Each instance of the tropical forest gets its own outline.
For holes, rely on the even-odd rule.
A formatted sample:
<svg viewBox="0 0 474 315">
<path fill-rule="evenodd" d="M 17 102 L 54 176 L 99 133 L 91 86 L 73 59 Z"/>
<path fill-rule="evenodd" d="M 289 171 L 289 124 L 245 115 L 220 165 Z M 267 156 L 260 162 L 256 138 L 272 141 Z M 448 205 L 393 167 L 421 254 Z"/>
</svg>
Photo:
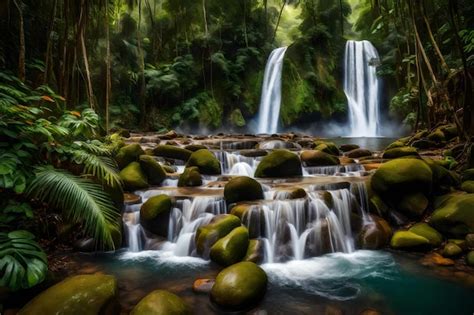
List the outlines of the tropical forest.
<svg viewBox="0 0 474 315">
<path fill-rule="evenodd" d="M 0 315 L 238 315 L 473 315 L 474 305 L 474 0 L 0 0 Z"/>
</svg>

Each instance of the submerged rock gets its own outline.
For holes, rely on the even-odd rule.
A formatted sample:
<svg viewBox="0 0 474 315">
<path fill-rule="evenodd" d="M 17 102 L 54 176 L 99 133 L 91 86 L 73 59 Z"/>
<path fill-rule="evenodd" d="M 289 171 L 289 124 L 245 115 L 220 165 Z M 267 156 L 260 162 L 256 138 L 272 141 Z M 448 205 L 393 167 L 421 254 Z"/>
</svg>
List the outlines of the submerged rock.
<svg viewBox="0 0 474 315">
<path fill-rule="evenodd" d="M 336 157 L 332 155 L 319 150 L 313 150 L 309 151 L 303 151 L 301 154 L 301 161 L 307 166 L 330 166 L 339 165 L 340 163 L 339 159 Z"/>
<path fill-rule="evenodd" d="M 210 224 L 201 227 L 197 230 L 195 238 L 196 244 L 197 253 L 203 257 L 207 258 L 209 254 L 209 249 L 221 238 L 225 236 L 233 230 L 241 225 L 241 222 L 239 218 L 233 215 L 229 214 L 225 214 L 214 217 Z"/>
<path fill-rule="evenodd" d="M 161 184 L 166 177 L 166 173 L 165 172 L 159 163 L 151 156 L 145 155 L 140 155 L 139 160 L 140 166 L 143 171 L 148 179 L 148 183 L 153 185 L 157 185 Z"/>
<path fill-rule="evenodd" d="M 140 211 L 140 223 L 144 228 L 153 233 L 160 236 L 166 237 L 168 233 L 169 218 L 169 214 L 172 207 L 172 202 L 171 198 L 167 195 L 162 194 L 150 198 L 141 206 Z"/>
<path fill-rule="evenodd" d="M 191 313 L 188 307 L 182 299 L 176 295 L 164 290 L 155 290 L 143 298 L 133 309 L 129 315 L 186 315 Z"/>
<path fill-rule="evenodd" d="M 242 260 L 246 253 L 249 243 L 249 233 L 246 227 L 241 226 L 234 229 L 228 234 L 224 237 L 218 240 L 211 248 L 210 252 L 210 256 L 211 260 L 223 266 L 228 266 L 238 262 Z"/>
<path fill-rule="evenodd" d="M 132 162 L 127 166 L 120 172 L 120 176 L 123 182 L 125 190 L 132 191 L 148 188 L 148 184 L 147 179 L 140 166 L 139 162 Z"/>
<path fill-rule="evenodd" d="M 198 167 L 200 173 L 207 175 L 217 175 L 221 174 L 221 166 L 219 161 L 212 152 L 206 149 L 202 149 L 192 153 L 186 165 L 188 168 L 193 166 Z"/>
<path fill-rule="evenodd" d="M 135 161 L 138 161 L 140 155 L 144 155 L 145 153 L 139 144 L 136 143 L 128 145 L 121 147 L 115 157 L 115 159 L 120 169 L 122 169 L 131 163 Z"/>
<path fill-rule="evenodd" d="M 38 295 L 21 309 L 18 314 L 22 315 L 57 314 L 95 314 L 106 313 L 108 309 L 110 313 L 113 308 L 113 303 L 118 291 L 115 277 L 108 275 L 94 274 L 96 275 L 81 275 L 70 277 L 49 288 Z"/>
<path fill-rule="evenodd" d="M 396 248 L 411 248 L 418 247 L 429 244 L 429 240 L 426 238 L 410 231 L 399 231 L 395 232 L 392 238 L 390 243 L 391 247 Z"/>
<path fill-rule="evenodd" d="M 224 191 L 224 197 L 228 203 L 235 203 L 241 201 L 250 201 L 262 199 L 264 198 L 263 191 L 261 185 L 255 179 L 248 177 L 244 176 L 240 176 L 230 180 L 225 186 Z"/>
<path fill-rule="evenodd" d="M 190 187 L 201 186 L 202 184 L 202 177 L 197 167 L 187 167 L 179 177 L 178 183 L 178 187 Z"/>
<path fill-rule="evenodd" d="M 211 291 L 211 300 L 218 305 L 224 308 L 229 309 L 238 310 L 251 308 L 263 298 L 265 294 L 267 286 L 267 276 L 264 270 L 252 262 L 240 262 L 224 269 L 218 275 L 214 286 Z"/>
<path fill-rule="evenodd" d="M 191 155 L 193 153 L 189 150 L 186 150 L 186 149 L 171 145 L 159 145 L 153 149 L 153 153 L 157 156 L 185 161 L 187 161 Z"/>
<path fill-rule="evenodd" d="M 449 195 L 438 198 L 437 202 L 437 206 L 429 222 L 434 227 L 441 232 L 458 237 L 463 237 L 467 234 L 474 233 L 474 194 L 463 194 L 461 195 Z"/>
<path fill-rule="evenodd" d="M 299 157 L 295 154 L 289 151 L 285 150 L 275 150 L 268 155 L 264 157 L 258 166 L 255 172 L 255 177 L 282 177 L 301 176 L 302 172 L 301 163 Z"/>
</svg>

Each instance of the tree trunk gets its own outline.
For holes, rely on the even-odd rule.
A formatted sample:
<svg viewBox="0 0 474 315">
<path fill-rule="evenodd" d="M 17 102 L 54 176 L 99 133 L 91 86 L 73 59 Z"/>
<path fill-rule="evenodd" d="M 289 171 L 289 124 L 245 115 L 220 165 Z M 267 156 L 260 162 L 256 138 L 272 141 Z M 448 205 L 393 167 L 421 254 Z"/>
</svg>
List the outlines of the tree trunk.
<svg viewBox="0 0 474 315">
<path fill-rule="evenodd" d="M 141 117 L 140 122 L 143 127 L 145 127 L 147 112 L 146 114 L 145 92 L 146 92 L 145 87 L 144 64 L 144 57 L 141 45 L 140 30 L 141 30 L 142 6 L 142 0 L 138 0 L 138 16 L 137 39 L 137 47 L 139 58 L 139 70 L 140 74 L 139 93 L 139 103 L 141 110 Z"/>
<path fill-rule="evenodd" d="M 26 77 L 25 56 L 25 44 L 24 25 L 23 12 L 21 6 L 22 3 L 21 0 L 13 0 L 13 2 L 18 11 L 19 17 L 19 44 L 18 67 L 18 78 L 22 81 L 24 82 Z M 17 2 L 20 1 L 20 3 Z"/>
<path fill-rule="evenodd" d="M 92 84 L 90 74 L 89 64 L 88 62 L 87 51 L 85 43 L 84 34 L 84 27 L 81 32 L 80 39 L 83 58 L 83 61 L 85 69 L 87 87 L 87 91 L 90 108 L 94 109 L 95 107 L 94 96 Z"/>
<path fill-rule="evenodd" d="M 208 37 L 208 29 L 207 16 L 206 5 L 206 1 L 204 0 L 202 0 L 203 19 L 204 21 L 205 34 L 206 40 Z"/>
<path fill-rule="evenodd" d="M 272 42 L 273 43 L 276 37 L 277 32 L 281 18 L 282 14 L 287 2 L 287 0 L 283 0 L 283 3 L 281 8 L 279 12 L 279 14 L 275 28 L 271 43 Z"/>
<path fill-rule="evenodd" d="M 108 135 L 110 126 L 109 121 L 109 106 L 111 94 L 111 71 L 110 48 L 110 32 L 108 6 L 108 0 L 105 1 L 106 27 L 106 82 L 105 105 L 106 127 L 106 132 Z"/>
<path fill-rule="evenodd" d="M 49 80 L 49 76 L 51 64 L 52 54 L 52 36 L 54 29 L 54 21 L 56 16 L 57 6 L 57 0 L 54 0 L 53 7 L 53 12 L 51 21 L 48 34 L 47 35 L 47 43 L 45 61 L 45 69 L 44 73 L 43 84 L 48 84 Z"/>
</svg>

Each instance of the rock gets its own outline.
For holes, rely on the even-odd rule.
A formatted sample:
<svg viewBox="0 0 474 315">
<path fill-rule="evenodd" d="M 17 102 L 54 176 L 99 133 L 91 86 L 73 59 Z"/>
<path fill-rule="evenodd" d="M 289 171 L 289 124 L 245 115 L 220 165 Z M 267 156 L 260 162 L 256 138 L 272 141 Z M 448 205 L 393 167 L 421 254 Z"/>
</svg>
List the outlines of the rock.
<svg viewBox="0 0 474 315">
<path fill-rule="evenodd" d="M 161 135 L 158 135 L 159 138 L 165 140 L 169 140 L 174 139 L 178 137 L 178 135 L 175 130 L 171 130 L 166 133 Z"/>
<path fill-rule="evenodd" d="M 353 150 L 361 148 L 358 146 L 360 145 L 352 144 L 344 144 L 339 147 L 340 151 L 344 152 L 348 152 Z"/>
<path fill-rule="evenodd" d="M 194 281 L 192 289 L 194 293 L 205 293 L 207 294 L 211 292 L 212 288 L 215 283 L 215 280 L 213 279 L 198 279 Z"/>
<path fill-rule="evenodd" d="M 302 149 L 299 145 L 292 142 L 285 141 L 279 140 L 268 140 L 270 141 L 265 141 L 260 143 L 257 145 L 257 149 L 271 150 L 278 149 L 292 149 L 296 148 L 297 149 Z"/>
<path fill-rule="evenodd" d="M 474 168 L 472 168 L 464 171 L 462 175 L 462 181 L 470 181 L 474 180 Z"/>
<path fill-rule="evenodd" d="M 409 231 L 398 231 L 396 232 L 395 232 L 391 240 L 390 245 L 394 248 L 398 249 L 399 248 L 409 248 L 418 247 L 429 244 L 429 240 L 426 238 Z"/>
<path fill-rule="evenodd" d="M 431 217 L 429 223 L 440 232 L 459 237 L 465 237 L 465 234 L 474 233 L 474 194 L 463 194 L 461 195 L 452 195 L 442 196 L 435 201 L 436 208 Z"/>
<path fill-rule="evenodd" d="M 426 223 L 417 223 L 409 229 L 409 231 L 414 233 L 427 239 L 428 239 L 429 243 L 434 246 L 440 246 L 443 241 L 443 236 L 437 231 Z"/>
<path fill-rule="evenodd" d="M 140 145 L 135 143 L 135 144 L 126 145 L 119 149 L 118 153 L 116 154 L 115 159 L 120 169 L 122 169 L 131 163 L 135 161 L 138 161 L 140 155 L 144 155 L 145 153 L 141 147 Z"/>
<path fill-rule="evenodd" d="M 202 177 L 197 167 L 186 167 L 184 171 L 179 177 L 178 183 L 178 187 L 190 187 L 201 186 L 202 184 Z"/>
<path fill-rule="evenodd" d="M 389 224 L 383 219 L 374 215 L 371 215 L 372 218 L 372 222 L 364 226 L 359 234 L 359 243 L 362 249 L 370 249 L 372 250 L 382 248 L 388 244 L 392 235 L 392 230 Z"/>
<path fill-rule="evenodd" d="M 453 243 L 459 246 L 462 250 L 466 250 L 468 248 L 467 245 L 466 240 L 464 239 L 448 239 L 448 243 Z"/>
<path fill-rule="evenodd" d="M 250 157 L 262 157 L 268 155 L 268 153 L 266 150 L 256 149 L 254 150 L 243 150 L 239 151 L 239 154 L 243 156 Z"/>
<path fill-rule="evenodd" d="M 423 161 L 429 166 L 432 171 L 433 175 L 433 193 L 439 194 L 446 193 L 450 191 L 452 186 L 459 186 L 459 179 L 457 175 L 453 172 L 448 171 L 446 168 L 440 165 L 435 160 L 427 158 L 423 158 Z"/>
<path fill-rule="evenodd" d="M 412 147 L 420 149 L 428 149 L 436 147 L 438 145 L 433 141 L 432 141 L 425 139 L 415 140 L 411 145 Z"/>
<path fill-rule="evenodd" d="M 166 173 L 165 172 L 159 163 L 151 156 L 145 155 L 141 155 L 139 158 L 139 163 L 141 168 L 146 176 L 148 180 L 148 183 L 153 185 L 157 185 L 161 184 L 166 177 Z"/>
<path fill-rule="evenodd" d="M 167 173 L 172 174 L 177 172 L 177 169 L 174 167 L 170 165 L 165 164 L 161 164 L 162 169 Z"/>
<path fill-rule="evenodd" d="M 416 148 L 406 146 L 404 147 L 400 147 L 391 149 L 384 151 L 383 156 L 381 156 L 385 159 L 394 159 L 407 156 L 419 156 L 418 152 L 417 152 Z"/>
<path fill-rule="evenodd" d="M 258 166 L 255 172 L 255 177 L 284 177 L 301 176 L 302 172 L 301 163 L 299 157 L 295 154 L 289 151 L 285 150 L 275 150 L 268 155 L 264 157 Z"/>
<path fill-rule="evenodd" d="M 340 163 L 339 159 L 336 157 L 330 154 L 317 150 L 313 150 L 309 151 L 303 151 L 301 154 L 301 161 L 307 166 L 328 166 L 339 165 Z"/>
<path fill-rule="evenodd" d="M 167 291 L 161 290 L 155 290 L 144 297 L 133 309 L 129 315 L 186 315 L 191 313 L 188 307 L 180 297 Z"/>
<path fill-rule="evenodd" d="M 185 149 L 193 152 L 203 149 L 208 149 L 205 145 L 195 144 L 192 144 L 185 146 Z"/>
<path fill-rule="evenodd" d="M 168 233 L 169 218 L 169 214 L 172 207 L 172 200 L 168 195 L 162 194 L 150 198 L 141 206 L 140 211 L 140 224 L 147 230 L 155 234 L 160 236 L 167 237 Z"/>
<path fill-rule="evenodd" d="M 467 265 L 472 266 L 470 267 L 474 267 L 474 251 L 470 251 L 467 255 L 466 257 L 466 261 Z"/>
<path fill-rule="evenodd" d="M 415 193 L 402 195 L 400 201 L 399 201 L 396 209 L 410 217 L 415 218 L 419 218 L 423 214 L 427 207 L 429 202 L 426 196 L 422 193 L 418 192 L 419 193 Z"/>
<path fill-rule="evenodd" d="M 35 297 L 18 312 L 19 315 L 58 314 L 98 314 L 103 312 L 111 306 L 118 293 L 117 282 L 114 276 L 95 274 L 93 275 L 79 275 L 70 277 L 47 289 Z"/>
<path fill-rule="evenodd" d="M 187 161 L 191 155 L 193 153 L 190 151 L 176 146 L 168 145 L 159 145 L 153 149 L 154 154 L 157 156 L 185 161 Z"/>
<path fill-rule="evenodd" d="M 324 315 L 344 315 L 344 311 L 340 308 L 334 305 L 326 305 L 324 313 Z"/>
<path fill-rule="evenodd" d="M 444 135 L 446 140 L 448 141 L 458 136 L 458 132 L 457 128 L 455 124 L 448 124 L 450 125 L 445 125 L 440 127 L 440 128 L 438 129 L 442 131 Z"/>
<path fill-rule="evenodd" d="M 228 234 L 224 237 L 220 239 L 211 247 L 210 256 L 211 260 L 223 266 L 228 266 L 238 262 L 242 260 L 246 253 L 248 248 L 249 242 L 249 235 L 248 231 L 246 227 L 241 226 L 234 229 Z"/>
<path fill-rule="evenodd" d="M 340 155 L 339 149 L 337 147 L 333 142 L 323 141 L 322 141 L 319 140 L 314 142 L 314 149 L 317 150 L 323 151 L 323 152 L 337 156 Z"/>
<path fill-rule="evenodd" d="M 211 300 L 218 305 L 226 309 L 233 309 L 237 310 L 242 309 L 247 309 L 258 303 L 264 296 L 267 288 L 267 276 L 264 270 L 252 262 L 240 262 L 224 269 L 217 275 L 216 282 L 211 291 Z"/>
<path fill-rule="evenodd" d="M 296 199 L 305 198 L 307 197 L 307 193 L 306 192 L 303 188 L 299 187 L 297 187 L 295 188 L 289 192 L 288 199 Z"/>
<path fill-rule="evenodd" d="M 366 309 L 359 313 L 359 315 L 382 315 L 382 313 L 374 309 L 368 308 L 370 309 Z"/>
<path fill-rule="evenodd" d="M 233 230 L 241 225 L 240 219 L 234 215 L 228 214 L 215 216 L 210 224 L 201 227 L 197 230 L 195 238 L 196 244 L 197 253 L 205 258 L 207 258 L 209 254 L 209 249 L 221 238 L 225 236 Z"/>
<path fill-rule="evenodd" d="M 388 150 L 395 148 L 403 147 L 406 146 L 406 143 L 399 140 L 398 140 L 394 142 L 393 142 L 388 146 L 385 148 L 385 151 Z"/>
<path fill-rule="evenodd" d="M 250 241 L 249 239 L 249 244 L 245 255 L 243 259 L 241 260 L 246 261 L 253 262 L 257 264 L 262 262 L 264 259 L 263 243 L 262 240 L 256 239 L 251 239 Z"/>
<path fill-rule="evenodd" d="M 468 193 L 474 193 L 474 180 L 468 180 L 470 181 L 466 181 L 461 184 L 461 190 L 462 190 Z"/>
<path fill-rule="evenodd" d="M 264 199 L 263 191 L 261 186 L 255 179 L 248 177 L 244 176 L 240 176 L 232 179 L 225 185 L 224 192 L 224 197 L 228 203 L 235 203 L 241 201 L 251 201 L 255 200 Z"/>
<path fill-rule="evenodd" d="M 474 234 L 467 234 L 465 238 L 466 243 L 466 247 L 472 249 L 474 249 Z"/>
<path fill-rule="evenodd" d="M 439 129 L 434 130 L 432 133 L 427 136 L 428 140 L 435 141 L 433 142 L 439 143 L 445 141 L 445 136 L 443 132 Z"/>
<path fill-rule="evenodd" d="M 133 162 L 126 166 L 120 173 L 120 178 L 122 179 L 125 190 L 132 191 L 148 188 L 148 183 L 146 177 L 141 168 L 139 162 Z"/>
<path fill-rule="evenodd" d="M 207 175 L 217 175 L 221 174 L 221 168 L 220 163 L 213 153 L 206 149 L 202 149 L 192 153 L 186 165 L 188 167 L 194 166 L 198 167 L 200 173 Z"/>
<path fill-rule="evenodd" d="M 461 247 L 460 247 L 454 243 L 450 243 L 450 242 L 446 244 L 443 250 L 442 255 L 445 257 L 453 257 L 462 254 L 462 250 Z"/>
<path fill-rule="evenodd" d="M 446 258 L 437 253 L 431 253 L 427 255 L 422 259 L 422 264 L 425 265 L 429 265 L 448 266 L 453 266 L 455 263 L 452 259 Z"/>
<path fill-rule="evenodd" d="M 370 150 L 362 149 L 358 148 L 360 149 L 355 149 L 346 153 L 346 156 L 350 158 L 358 158 L 372 156 L 372 152 Z"/>
</svg>

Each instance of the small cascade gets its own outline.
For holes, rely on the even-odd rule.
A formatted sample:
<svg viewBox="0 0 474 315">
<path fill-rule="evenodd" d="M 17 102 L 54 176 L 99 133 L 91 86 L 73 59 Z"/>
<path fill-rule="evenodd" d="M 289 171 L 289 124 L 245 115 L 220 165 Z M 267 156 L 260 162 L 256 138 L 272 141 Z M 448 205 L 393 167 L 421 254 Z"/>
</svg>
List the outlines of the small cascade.
<svg viewBox="0 0 474 315">
<path fill-rule="evenodd" d="M 281 97 L 281 81 L 284 57 L 287 47 L 281 47 L 272 51 L 268 59 L 265 70 L 260 105 L 258 121 L 258 133 L 266 133 L 270 134 L 278 132 L 278 126 L 280 113 Z"/>
<path fill-rule="evenodd" d="M 253 176 L 260 159 L 255 157 L 249 157 L 241 155 L 237 153 L 232 153 L 224 151 L 216 151 L 215 154 L 221 164 L 222 172 L 225 175 L 234 175 L 254 177 Z"/>
<path fill-rule="evenodd" d="M 378 136 L 378 130 L 380 125 L 379 116 L 379 81 L 376 74 L 376 68 L 379 62 L 379 56 L 377 51 L 373 45 L 368 41 L 353 41 L 351 40 L 346 43 L 345 53 L 344 74 L 344 91 L 348 101 L 349 111 L 350 135 L 356 137 L 364 136 L 365 137 L 373 137 Z"/>
<path fill-rule="evenodd" d="M 317 166 L 319 167 L 311 166 L 303 167 L 303 176 L 318 175 L 325 175 L 330 176 L 338 174 L 339 175 L 346 175 L 350 176 L 365 170 L 362 164 L 346 164 L 348 165 L 325 166 Z"/>
<path fill-rule="evenodd" d="M 124 223 L 124 227 L 126 242 L 129 251 L 137 252 L 143 249 L 142 245 L 144 241 L 144 232 L 140 224 L 140 205 L 127 205 L 125 211 L 122 217 Z"/>
</svg>

